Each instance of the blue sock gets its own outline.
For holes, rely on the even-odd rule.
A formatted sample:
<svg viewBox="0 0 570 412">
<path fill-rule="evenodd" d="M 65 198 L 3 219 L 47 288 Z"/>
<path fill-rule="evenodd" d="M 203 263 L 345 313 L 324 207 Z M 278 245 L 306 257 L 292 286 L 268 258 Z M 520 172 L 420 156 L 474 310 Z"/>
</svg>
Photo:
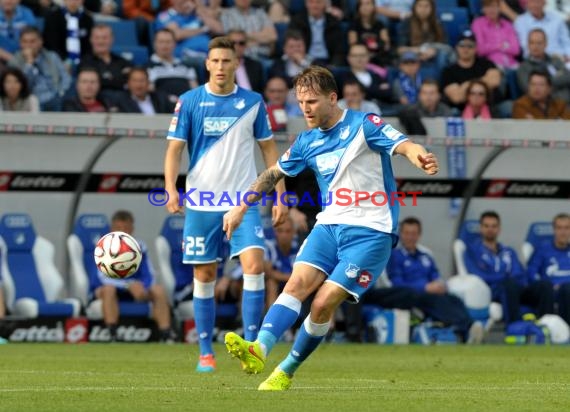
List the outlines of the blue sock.
<svg viewBox="0 0 570 412">
<path fill-rule="evenodd" d="M 286 330 L 293 326 L 299 315 L 301 308 L 301 303 L 297 298 L 282 292 L 268 311 L 264 319 L 258 338 L 265 355 L 267 356 L 277 341 Z"/>
<path fill-rule="evenodd" d="M 329 322 L 322 324 L 316 324 L 310 320 L 310 313 L 303 323 L 296 338 L 292 348 L 285 360 L 280 363 L 279 368 L 288 374 L 292 376 L 301 364 L 318 346 L 321 343 L 329 328 Z"/>
<path fill-rule="evenodd" d="M 194 290 L 193 294 L 194 314 L 196 324 L 196 328 L 199 338 L 200 355 L 213 354 L 212 339 L 213 341 L 213 331 L 215 324 L 215 312 L 214 289 L 215 281 L 206 283 L 194 279 Z"/>
<path fill-rule="evenodd" d="M 244 332 L 244 338 L 249 341 L 253 341 L 256 340 L 265 305 L 265 288 L 264 273 L 258 275 L 244 274 L 243 279 L 242 310 L 242 316 Z"/>
</svg>

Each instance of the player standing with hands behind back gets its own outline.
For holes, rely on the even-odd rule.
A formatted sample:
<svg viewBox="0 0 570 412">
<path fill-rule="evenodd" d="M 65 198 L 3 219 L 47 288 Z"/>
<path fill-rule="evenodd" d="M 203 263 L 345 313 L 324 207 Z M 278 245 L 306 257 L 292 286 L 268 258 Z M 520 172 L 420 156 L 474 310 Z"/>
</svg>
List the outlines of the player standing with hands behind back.
<svg viewBox="0 0 570 412">
<path fill-rule="evenodd" d="M 238 193 L 244 193 L 257 176 L 254 157 L 254 141 L 260 146 L 267 167 L 274 165 L 279 156 L 268 122 L 267 115 L 262 98 L 259 94 L 242 89 L 235 84 L 235 75 L 238 65 L 233 43 L 228 37 L 219 37 L 210 41 L 206 67 L 210 76 L 207 83 L 180 96 L 168 131 L 168 144 L 164 163 L 165 187 L 169 197 L 166 207 L 170 213 L 179 213 L 185 210 L 184 245 L 183 262 L 194 266 L 194 308 L 197 331 L 199 336 L 200 356 L 196 371 L 201 372 L 211 372 L 215 370 L 216 364 L 212 346 L 212 338 L 215 319 L 214 293 L 217 265 L 221 258 L 223 233 L 222 229 L 223 215 L 236 201 Z M 244 271 L 242 314 L 245 337 L 252 340 L 256 338 L 264 308 L 264 239 L 261 220 L 257 207 L 251 207 L 243 217 L 243 223 L 230 243 L 230 257 L 239 256 Z M 179 195 L 176 186 L 182 152 L 188 143 L 189 167 L 186 183 L 185 208 L 179 205 Z M 277 204 L 273 210 L 274 225 L 284 222 L 287 212 L 286 206 Z M 210 200 L 199 194 L 211 191 L 215 196 Z M 286 190 L 282 183 L 277 189 L 278 195 Z"/>
<path fill-rule="evenodd" d="M 240 359 L 245 373 L 259 373 L 264 369 L 265 359 L 282 334 L 293 325 L 297 318 L 303 301 L 316 290 L 310 312 L 300 329 L 291 351 L 287 357 L 260 386 L 258 390 L 284 390 L 290 388 L 292 376 L 300 365 L 319 345 L 329 328 L 329 321 L 337 308 L 345 299 L 356 303 L 365 291 L 373 285 L 385 267 L 397 238 L 398 203 L 379 206 L 367 199 L 345 206 L 337 205 L 333 194 L 332 202 L 317 216 L 317 224 L 301 247 L 296 259 L 291 276 L 283 291 L 266 315 L 256 341 L 252 342 L 243 339 L 233 332 L 226 334 L 225 341 L 228 351 Z M 429 175 L 438 173 L 438 160 L 420 145 L 413 143 L 375 114 L 340 109 L 337 104 L 338 92 L 334 78 L 328 70 L 321 67 L 311 66 L 296 76 L 294 83 L 297 98 L 310 130 L 301 133 L 292 146 L 275 165 L 263 172 L 252 185 L 251 190 L 261 192 L 270 190 L 285 176 L 295 176 L 308 167 L 315 172 L 321 193 L 334 192 L 341 188 L 369 192 L 383 191 L 389 197 L 397 189 L 389 157 L 394 154 L 404 155 L 413 164 Z M 246 204 L 232 208 L 224 217 L 224 229 L 231 238 L 248 212 Z M 255 200 L 252 194 L 247 200 Z"/>
</svg>

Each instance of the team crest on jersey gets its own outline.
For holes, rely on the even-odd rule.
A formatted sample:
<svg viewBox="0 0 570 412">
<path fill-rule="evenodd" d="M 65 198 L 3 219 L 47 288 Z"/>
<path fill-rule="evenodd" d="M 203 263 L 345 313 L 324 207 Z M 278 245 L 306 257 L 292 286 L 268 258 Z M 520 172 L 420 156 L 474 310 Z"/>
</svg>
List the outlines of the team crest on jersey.
<svg viewBox="0 0 570 412">
<path fill-rule="evenodd" d="M 350 134 L 350 126 L 348 126 L 340 128 L 340 137 L 339 135 L 340 140 L 344 140 L 348 138 Z"/>
<path fill-rule="evenodd" d="M 373 279 L 372 275 L 367 271 L 365 270 L 361 270 L 359 278 L 358 276 L 357 282 L 361 287 L 366 288 L 367 288 L 370 283 Z"/>
<path fill-rule="evenodd" d="M 349 278 L 356 278 L 360 269 L 357 265 L 350 263 L 349 264 L 345 271 L 345 275 Z"/>
<path fill-rule="evenodd" d="M 238 117 L 206 117 L 204 120 L 204 135 L 209 136 L 218 136 L 224 133 L 234 124 Z"/>
<path fill-rule="evenodd" d="M 233 104 L 236 109 L 240 110 L 244 108 L 245 108 L 245 99 L 241 98 L 235 98 L 234 100 L 234 104 Z"/>
<path fill-rule="evenodd" d="M 395 129 L 390 125 L 386 125 L 382 130 L 382 133 L 391 140 L 396 140 L 402 136 L 402 135 L 399 131 Z"/>
<path fill-rule="evenodd" d="M 264 235 L 263 228 L 260 226 L 255 226 L 254 231 L 255 231 L 255 235 L 259 238 L 263 239 L 265 237 Z"/>
<path fill-rule="evenodd" d="M 369 120 L 377 126 L 379 126 L 383 124 L 384 123 L 380 116 L 372 114 L 368 115 L 368 120 Z"/>
<path fill-rule="evenodd" d="M 316 164 L 319 171 L 322 175 L 327 175 L 333 173 L 336 169 L 344 153 L 345 149 L 343 148 L 335 151 L 322 154 L 316 157 Z"/>
</svg>

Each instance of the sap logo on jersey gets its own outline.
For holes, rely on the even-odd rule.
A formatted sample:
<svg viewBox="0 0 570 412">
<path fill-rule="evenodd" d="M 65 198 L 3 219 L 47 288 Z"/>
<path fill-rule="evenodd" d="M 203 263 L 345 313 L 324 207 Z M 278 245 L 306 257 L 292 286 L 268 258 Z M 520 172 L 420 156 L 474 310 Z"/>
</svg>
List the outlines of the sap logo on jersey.
<svg viewBox="0 0 570 412">
<path fill-rule="evenodd" d="M 344 148 L 331 152 L 322 154 L 316 157 L 316 164 L 319 171 L 322 175 L 327 175 L 333 173 L 336 169 L 337 166 L 341 159 L 345 150 Z"/>
<path fill-rule="evenodd" d="M 204 135 L 211 136 L 218 136 L 224 133 L 234 124 L 238 117 L 206 117 L 204 120 Z"/>
</svg>

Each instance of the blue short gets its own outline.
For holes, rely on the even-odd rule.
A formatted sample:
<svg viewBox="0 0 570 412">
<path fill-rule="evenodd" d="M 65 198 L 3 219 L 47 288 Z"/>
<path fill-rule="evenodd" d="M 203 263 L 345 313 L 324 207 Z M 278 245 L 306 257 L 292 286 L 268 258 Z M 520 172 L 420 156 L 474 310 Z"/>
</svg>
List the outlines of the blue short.
<svg viewBox="0 0 570 412">
<path fill-rule="evenodd" d="M 349 225 L 323 225 L 315 226 L 301 247 L 294 264 L 303 263 L 316 268 L 325 273 L 328 277 L 327 281 L 335 284 L 351 295 L 349 301 L 358 302 L 363 293 L 373 286 L 385 268 L 390 257 L 394 239 L 393 235 L 382 232 L 365 227 Z"/>
<path fill-rule="evenodd" d="M 212 212 L 198 211 L 186 208 L 185 213 L 185 222 L 183 236 L 183 262 L 189 264 L 202 264 L 219 262 L 226 258 L 224 251 L 224 239 L 226 235 L 223 229 L 223 217 L 226 212 Z M 239 227 L 233 232 L 231 241 L 229 243 L 230 248 L 229 252 L 230 258 L 236 257 L 247 249 L 254 248 L 264 249 L 264 234 L 258 207 L 249 207 Z"/>
</svg>

